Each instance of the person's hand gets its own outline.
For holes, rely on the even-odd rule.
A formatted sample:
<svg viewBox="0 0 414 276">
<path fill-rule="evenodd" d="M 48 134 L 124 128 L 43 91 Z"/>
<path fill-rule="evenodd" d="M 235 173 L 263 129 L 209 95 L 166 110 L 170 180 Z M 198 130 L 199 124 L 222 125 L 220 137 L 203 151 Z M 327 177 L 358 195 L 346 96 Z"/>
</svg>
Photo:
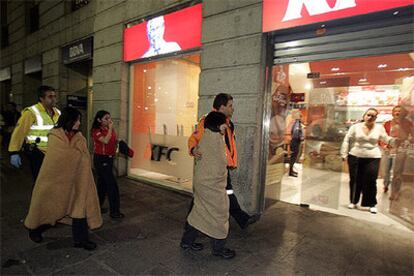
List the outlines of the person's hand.
<svg viewBox="0 0 414 276">
<path fill-rule="evenodd" d="M 202 157 L 202 153 L 198 150 L 197 146 L 196 148 L 193 148 L 192 153 L 194 157 L 198 160 L 200 160 Z"/>
<path fill-rule="evenodd" d="M 113 128 L 113 123 L 112 119 L 109 119 L 108 122 L 108 128 L 111 129 Z"/>
<path fill-rule="evenodd" d="M 345 163 L 347 160 L 347 158 L 346 157 L 342 157 L 342 159 Z"/>
<path fill-rule="evenodd" d="M 22 165 L 21 158 L 19 154 L 14 154 L 10 156 L 10 163 L 13 167 L 18 168 Z"/>
</svg>

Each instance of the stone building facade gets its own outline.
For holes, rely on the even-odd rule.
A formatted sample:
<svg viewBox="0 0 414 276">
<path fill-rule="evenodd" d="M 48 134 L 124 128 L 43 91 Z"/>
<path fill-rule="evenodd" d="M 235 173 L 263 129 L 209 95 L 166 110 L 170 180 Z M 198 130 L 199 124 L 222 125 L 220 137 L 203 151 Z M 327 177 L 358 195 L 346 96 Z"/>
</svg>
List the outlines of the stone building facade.
<svg viewBox="0 0 414 276">
<path fill-rule="evenodd" d="M 201 1 L 157 0 L 106 0 L 74 1 L 85 4 L 73 11 L 70 1 L 40 1 L 29 2 L 19 1 L 7 1 L 7 24 L 9 36 L 9 44 L 1 49 L 1 69 L 9 67 L 11 74 L 10 79 L 11 85 L 2 85 L 2 94 L 11 94 L 10 98 L 2 97 L 3 100 L 16 102 L 20 108 L 30 105 L 36 100 L 36 86 L 41 83 L 55 87 L 59 93 L 59 105 L 63 107 L 66 103 L 66 95 L 77 94 L 88 97 L 89 116 L 100 109 L 110 110 L 120 137 L 125 140 L 128 135 L 128 118 L 129 77 L 128 64 L 122 61 L 123 31 L 127 23 L 161 13 L 175 7 L 192 5 Z M 237 146 L 239 150 L 239 170 L 232 175 L 236 192 L 240 194 L 240 203 L 252 212 L 257 208 L 256 196 L 260 171 L 259 164 L 261 142 L 260 138 L 265 80 L 263 68 L 265 61 L 264 36 L 261 31 L 261 22 L 262 0 L 207 0 L 203 2 L 203 24 L 199 92 L 198 115 L 204 114 L 211 109 L 212 101 L 215 94 L 222 92 L 231 93 L 235 99 L 235 109 L 234 120 L 237 130 Z M 93 57 L 89 64 L 76 68 L 62 64 L 62 47 L 88 37 L 93 37 Z M 24 72 L 25 61 L 36 56 L 41 56 L 41 72 L 33 82 L 32 77 Z M 39 23 L 38 30 L 28 34 L 27 27 L 28 4 L 38 6 Z M 118 166 L 119 174 L 125 174 L 127 169 L 125 159 L 120 159 Z"/>
</svg>

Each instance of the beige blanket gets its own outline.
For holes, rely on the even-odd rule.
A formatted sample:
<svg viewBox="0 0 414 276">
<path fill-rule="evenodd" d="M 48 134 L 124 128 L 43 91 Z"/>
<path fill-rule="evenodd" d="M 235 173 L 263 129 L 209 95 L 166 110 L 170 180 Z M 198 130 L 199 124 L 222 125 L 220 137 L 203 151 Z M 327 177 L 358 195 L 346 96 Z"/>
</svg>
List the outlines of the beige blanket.
<svg viewBox="0 0 414 276">
<path fill-rule="evenodd" d="M 227 162 L 225 152 L 225 144 L 223 136 L 219 133 L 210 132 L 207 128 L 199 144 L 199 150 L 202 154 L 201 160 L 196 160 L 193 185 L 194 193 L 194 205 L 187 219 L 188 223 L 201 232 L 213 238 L 220 239 L 224 239 L 228 236 L 229 222 L 229 199 L 226 192 L 227 174 Z"/>
<path fill-rule="evenodd" d="M 99 201 L 91 169 L 91 158 L 87 146 L 86 140 L 80 132 L 76 133 L 70 142 L 62 128 L 57 129 L 52 129 L 49 134 L 48 149 L 33 191 L 29 212 L 24 223 L 27 228 L 34 229 L 43 224 L 49 224 L 53 225 L 59 220 L 65 217 L 76 218 L 87 218 L 88 226 L 92 229 L 100 227 L 102 224 Z"/>
</svg>

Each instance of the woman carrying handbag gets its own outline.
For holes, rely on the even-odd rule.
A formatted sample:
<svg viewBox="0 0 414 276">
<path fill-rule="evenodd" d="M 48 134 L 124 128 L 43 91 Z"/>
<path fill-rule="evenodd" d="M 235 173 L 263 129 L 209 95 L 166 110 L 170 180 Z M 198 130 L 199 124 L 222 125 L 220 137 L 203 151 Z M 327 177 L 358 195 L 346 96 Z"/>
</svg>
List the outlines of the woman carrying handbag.
<svg viewBox="0 0 414 276">
<path fill-rule="evenodd" d="M 97 176 L 97 186 L 99 201 L 102 209 L 106 196 L 108 196 L 109 203 L 110 217 L 114 219 L 121 219 L 125 216 L 120 211 L 120 198 L 118 185 L 115 177 L 113 173 L 113 164 L 116 152 L 117 145 L 116 134 L 115 130 L 113 128 L 113 123 L 109 111 L 101 110 L 96 113 L 92 127 L 92 136 L 94 147 L 94 166 Z"/>
</svg>

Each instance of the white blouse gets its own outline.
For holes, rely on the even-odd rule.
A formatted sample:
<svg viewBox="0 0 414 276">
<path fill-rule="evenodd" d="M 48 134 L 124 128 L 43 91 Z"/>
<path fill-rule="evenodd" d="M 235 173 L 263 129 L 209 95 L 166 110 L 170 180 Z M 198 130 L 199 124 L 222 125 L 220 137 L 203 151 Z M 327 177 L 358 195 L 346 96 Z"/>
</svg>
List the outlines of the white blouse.
<svg viewBox="0 0 414 276">
<path fill-rule="evenodd" d="M 344 139 L 341 149 L 341 154 L 342 158 L 346 158 L 350 154 L 357 157 L 366 158 L 381 158 L 381 151 L 378 143 L 380 139 L 388 144 L 394 140 L 389 136 L 387 134 L 384 127 L 382 125 L 376 124 L 374 126 L 368 134 L 364 133 L 363 127 L 365 123 L 363 122 L 352 125 L 349 130 Z"/>
</svg>

